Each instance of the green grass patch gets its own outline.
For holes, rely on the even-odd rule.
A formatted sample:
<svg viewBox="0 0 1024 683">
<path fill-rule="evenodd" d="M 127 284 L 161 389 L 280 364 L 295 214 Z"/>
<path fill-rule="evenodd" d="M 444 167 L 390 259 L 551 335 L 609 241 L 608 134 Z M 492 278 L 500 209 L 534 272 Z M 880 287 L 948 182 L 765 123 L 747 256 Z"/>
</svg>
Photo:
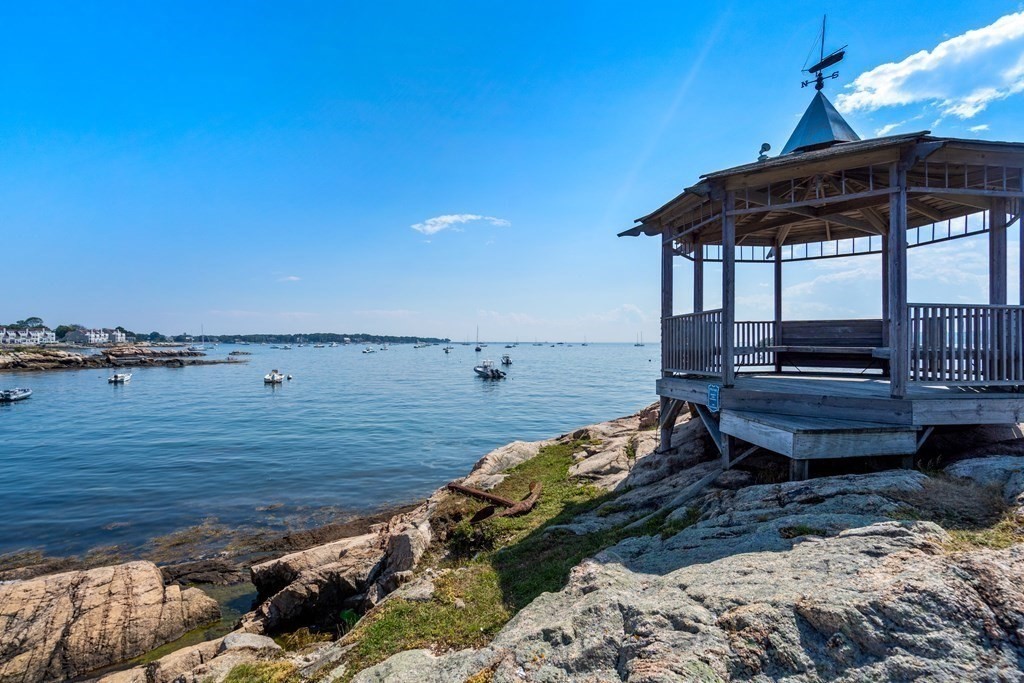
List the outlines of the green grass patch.
<svg viewBox="0 0 1024 683">
<path fill-rule="evenodd" d="M 222 683 L 300 683 L 302 680 L 293 664 L 286 662 L 260 662 L 241 664 L 233 667 Z"/>
<path fill-rule="evenodd" d="M 571 570 L 585 558 L 628 537 L 655 534 L 666 528 L 674 533 L 697 520 L 695 510 L 681 519 L 666 523 L 665 515 L 656 516 L 634 529 L 626 529 L 624 525 L 582 536 L 549 527 L 567 523 L 617 496 L 569 476 L 574 454 L 589 441 L 557 443 L 542 449 L 537 456 L 510 470 L 507 477 L 492 492 L 515 500 L 527 496 L 532 481 L 542 482 L 543 492 L 533 511 L 520 517 L 495 517 L 474 526 L 468 522 L 485 504 L 453 495 L 445 501 L 440 515 L 451 524 L 444 534 L 446 546 L 421 565 L 449 570 L 435 580 L 435 592 L 431 601 L 388 600 L 358 623 L 346 640 L 355 644 L 346 659 L 347 671 L 344 680 L 402 650 L 421 648 L 443 650 L 484 646 L 511 617 L 543 592 L 559 591 L 566 583 Z"/>
<path fill-rule="evenodd" d="M 979 529 L 955 529 L 949 531 L 951 539 L 947 546 L 951 551 L 965 551 L 979 548 L 996 549 L 1004 549 L 1020 543 L 1024 542 L 1024 519 L 1014 511 L 1010 511 L 1001 519 L 988 527 Z"/>
<path fill-rule="evenodd" d="M 1004 500 L 998 488 L 983 486 L 970 480 L 953 478 L 940 472 L 930 474 L 919 491 L 909 492 L 897 491 L 889 494 L 906 503 L 890 516 L 896 519 L 912 521 L 932 521 L 946 530 L 951 535 L 946 549 L 955 552 L 980 548 L 1003 549 L 1024 541 L 1024 517 L 1018 514 L 1015 508 Z"/>
</svg>

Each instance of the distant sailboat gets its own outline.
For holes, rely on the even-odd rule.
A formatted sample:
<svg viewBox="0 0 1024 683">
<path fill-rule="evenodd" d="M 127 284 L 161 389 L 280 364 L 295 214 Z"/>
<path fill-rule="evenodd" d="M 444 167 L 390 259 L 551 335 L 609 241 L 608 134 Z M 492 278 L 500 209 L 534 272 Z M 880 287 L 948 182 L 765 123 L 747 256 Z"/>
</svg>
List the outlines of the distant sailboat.
<svg viewBox="0 0 1024 683">
<path fill-rule="evenodd" d="M 638 341 L 633 345 L 636 347 L 642 347 L 646 345 L 643 342 L 642 331 L 638 336 Z"/>
</svg>

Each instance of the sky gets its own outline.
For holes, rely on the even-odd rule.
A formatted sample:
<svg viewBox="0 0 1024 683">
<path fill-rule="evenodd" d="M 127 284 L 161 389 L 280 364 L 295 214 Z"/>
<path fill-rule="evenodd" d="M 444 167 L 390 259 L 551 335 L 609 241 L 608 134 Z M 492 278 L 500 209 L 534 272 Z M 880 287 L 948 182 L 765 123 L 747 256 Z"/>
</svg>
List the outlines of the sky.
<svg viewBox="0 0 1024 683">
<path fill-rule="evenodd" d="M 778 153 L 814 93 L 799 81 L 826 6 L 809 2 L 520 3 L 156 2 L 6 3 L 0 10 L 0 235 L 6 273 L 0 281 L 0 323 L 37 315 L 50 324 L 121 325 L 138 332 L 230 334 L 334 331 L 446 337 L 490 339 L 624 341 L 658 339 L 660 264 L 658 240 L 615 236 L 706 173 L 754 160 L 766 140 Z M 830 5 L 827 49 L 849 44 L 847 57 L 825 91 L 863 138 L 925 129 L 944 136 L 1024 141 L 1024 6 L 1014 2 L 868 2 Z M 877 317 L 881 301 L 879 256 L 786 265 L 784 298 L 786 318 Z M 910 250 L 911 301 L 987 302 L 985 236 Z M 771 266 L 738 265 L 737 318 L 762 319 L 771 302 Z M 678 258 L 676 312 L 690 311 L 690 264 Z M 707 306 L 721 299 L 717 270 L 707 267 Z M 1018 230 L 1014 227 L 1009 251 L 1016 254 Z"/>
</svg>

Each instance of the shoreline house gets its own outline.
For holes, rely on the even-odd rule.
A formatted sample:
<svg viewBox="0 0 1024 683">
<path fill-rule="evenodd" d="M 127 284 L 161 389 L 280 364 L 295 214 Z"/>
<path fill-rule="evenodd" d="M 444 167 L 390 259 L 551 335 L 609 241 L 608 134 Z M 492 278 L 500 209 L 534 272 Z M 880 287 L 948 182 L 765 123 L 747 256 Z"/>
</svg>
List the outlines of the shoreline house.
<svg viewBox="0 0 1024 683">
<path fill-rule="evenodd" d="M 44 327 L 17 329 L 0 327 L 0 346 L 38 346 L 56 342 L 56 337 L 54 332 L 48 328 Z"/>
<path fill-rule="evenodd" d="M 104 344 L 109 342 L 109 336 L 107 331 L 99 329 L 76 329 L 67 333 L 64 338 L 64 341 L 77 344 L 87 344 L 91 345 L 100 344 Z"/>
<path fill-rule="evenodd" d="M 947 425 L 1010 424 L 1024 420 L 1024 256 L 1024 240 L 1019 240 L 1020 305 L 1008 303 L 1008 228 L 1019 221 L 1024 193 L 1024 143 L 938 137 L 926 131 L 861 140 L 822 93 L 820 77 L 814 98 L 779 156 L 707 174 L 619 236 L 656 236 L 661 244 L 662 367 L 657 389 L 661 402 L 661 451 L 671 448 L 672 425 L 684 406 L 701 417 L 717 446 L 726 469 L 760 448 L 789 457 L 791 479 L 807 478 L 811 462 L 835 458 L 873 456 L 899 457 L 903 466 L 913 466 L 913 456 L 936 427 Z M 854 320 L 790 320 L 783 317 L 783 271 L 786 264 L 822 259 L 881 258 L 881 316 Z M 928 253 L 928 245 L 973 237 L 988 241 L 988 296 L 986 301 L 939 301 L 937 293 L 923 292 L 917 301 L 908 300 L 908 248 Z M 736 320 L 736 268 L 772 269 L 775 303 L 759 320 Z M 679 314 L 673 292 L 673 268 L 682 259 L 693 278 L 693 308 Z M 704 306 L 705 263 L 720 265 L 721 307 L 710 311 Z"/>
</svg>

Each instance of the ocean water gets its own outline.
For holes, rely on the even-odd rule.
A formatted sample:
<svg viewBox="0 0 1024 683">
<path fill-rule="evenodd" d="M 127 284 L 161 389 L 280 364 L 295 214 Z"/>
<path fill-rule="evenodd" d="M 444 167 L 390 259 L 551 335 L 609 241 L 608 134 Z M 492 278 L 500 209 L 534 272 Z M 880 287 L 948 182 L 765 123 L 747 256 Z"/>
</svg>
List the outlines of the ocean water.
<svg viewBox="0 0 1024 683">
<path fill-rule="evenodd" d="M 602 344 L 505 348 L 493 342 L 480 353 L 460 344 L 447 356 L 439 345 L 416 349 L 407 344 L 365 355 L 360 345 L 282 350 L 261 346 L 219 345 L 209 357 L 224 357 L 232 350 L 251 351 L 248 364 L 136 369 L 126 386 L 108 385 L 108 370 L 0 373 L 0 387 L 26 386 L 35 390 L 32 399 L 0 406 L 0 554 L 36 548 L 55 555 L 78 553 L 104 545 L 130 546 L 210 519 L 226 525 L 273 525 L 287 519 L 316 519 L 318 514 L 361 513 L 420 499 L 448 481 L 462 475 L 486 452 L 509 441 L 548 438 L 589 423 L 629 414 L 655 400 L 659 345 Z M 506 352 L 514 359 L 505 381 L 484 381 L 471 371 L 480 358 L 498 359 Z M 262 376 L 274 367 L 295 378 L 279 386 L 264 386 Z"/>
</svg>

